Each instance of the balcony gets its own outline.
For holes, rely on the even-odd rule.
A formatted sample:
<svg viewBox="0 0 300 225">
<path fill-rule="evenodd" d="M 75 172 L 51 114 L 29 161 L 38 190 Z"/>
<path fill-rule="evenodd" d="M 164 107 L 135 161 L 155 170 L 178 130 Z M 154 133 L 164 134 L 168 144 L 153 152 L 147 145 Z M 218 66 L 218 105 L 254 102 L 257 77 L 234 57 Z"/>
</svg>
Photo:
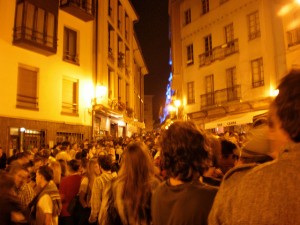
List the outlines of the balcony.
<svg viewBox="0 0 300 225">
<path fill-rule="evenodd" d="M 95 0 L 60 0 L 60 8 L 65 11 L 74 16 L 86 22 L 89 21 L 94 20 L 95 8 Z"/>
<path fill-rule="evenodd" d="M 58 10 L 58 3 L 54 2 L 50 4 L 46 1 L 39 1 L 39 2 L 31 0 L 18 0 L 17 2 L 15 14 L 15 20 L 13 32 L 13 45 L 24 48 L 47 56 L 55 54 L 57 50 L 57 32 Z"/>
<path fill-rule="evenodd" d="M 209 65 L 215 61 L 218 60 L 222 60 L 231 55 L 238 52 L 239 51 L 238 40 L 239 39 L 236 39 L 232 41 L 216 47 L 211 50 L 199 55 L 199 59 L 200 63 L 199 66 L 201 67 Z"/>
<path fill-rule="evenodd" d="M 238 100 L 242 99 L 241 98 L 241 86 L 239 85 L 235 85 L 235 86 L 219 90 L 201 95 L 200 97 L 201 99 L 201 108 L 204 108 L 212 106 L 218 106 L 223 104 L 226 103 Z"/>
</svg>

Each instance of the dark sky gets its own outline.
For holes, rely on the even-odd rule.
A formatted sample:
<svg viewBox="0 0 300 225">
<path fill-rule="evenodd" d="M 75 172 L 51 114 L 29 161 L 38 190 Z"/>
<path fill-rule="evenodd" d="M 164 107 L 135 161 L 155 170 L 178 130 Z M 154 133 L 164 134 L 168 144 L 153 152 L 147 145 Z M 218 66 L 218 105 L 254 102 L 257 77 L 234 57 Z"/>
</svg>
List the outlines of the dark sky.
<svg viewBox="0 0 300 225">
<path fill-rule="evenodd" d="M 135 25 L 135 29 L 142 51 L 145 61 L 149 71 L 149 74 L 145 76 L 145 95 L 154 95 L 153 104 L 154 109 L 153 112 L 154 120 L 158 120 L 159 107 L 165 102 L 165 93 L 168 82 L 168 78 L 170 73 L 170 68 L 168 63 L 169 57 L 168 20 L 168 0 L 131 0 L 132 3 L 139 17 L 139 21 Z"/>
</svg>

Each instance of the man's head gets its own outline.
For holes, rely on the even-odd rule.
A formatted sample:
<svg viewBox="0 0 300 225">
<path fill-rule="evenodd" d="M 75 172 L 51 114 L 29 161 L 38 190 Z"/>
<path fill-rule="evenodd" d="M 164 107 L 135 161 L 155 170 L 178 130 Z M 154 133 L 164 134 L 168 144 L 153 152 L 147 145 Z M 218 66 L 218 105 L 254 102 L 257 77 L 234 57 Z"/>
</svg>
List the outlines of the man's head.
<svg viewBox="0 0 300 225">
<path fill-rule="evenodd" d="M 295 142 L 300 142 L 300 70 L 292 70 L 283 78 L 279 86 L 278 85 L 279 93 L 275 99 L 271 107 L 275 111 L 278 118 L 280 122 L 280 128 L 284 130 L 288 135 L 291 140 Z M 272 120 L 270 125 L 271 129 L 274 124 Z M 276 122 L 276 118 L 272 119 Z"/>
<path fill-rule="evenodd" d="M 26 167 L 17 163 L 13 163 L 10 168 L 9 172 L 13 177 L 15 185 L 15 186 L 17 189 L 21 188 L 22 185 L 26 182 L 27 182 L 28 176 L 29 178 L 29 173 Z"/>
<path fill-rule="evenodd" d="M 53 172 L 52 168 L 48 167 L 50 166 L 45 165 L 40 167 L 39 168 L 36 174 L 36 181 L 37 185 L 41 186 L 43 187 L 45 183 L 46 183 L 53 179 Z"/>
<path fill-rule="evenodd" d="M 209 158 L 209 152 L 205 148 L 205 138 L 192 122 L 187 122 L 179 121 L 172 124 L 169 129 L 164 131 L 161 136 L 160 144 L 162 161 L 163 166 L 171 177 L 178 179 L 182 181 L 189 181 L 193 179 L 196 174 L 202 174 L 207 167 L 207 163 Z"/>
<path fill-rule="evenodd" d="M 100 155 L 98 158 L 98 163 L 101 169 L 107 171 L 111 170 L 112 165 L 113 163 L 112 156 L 110 155 Z"/>
</svg>

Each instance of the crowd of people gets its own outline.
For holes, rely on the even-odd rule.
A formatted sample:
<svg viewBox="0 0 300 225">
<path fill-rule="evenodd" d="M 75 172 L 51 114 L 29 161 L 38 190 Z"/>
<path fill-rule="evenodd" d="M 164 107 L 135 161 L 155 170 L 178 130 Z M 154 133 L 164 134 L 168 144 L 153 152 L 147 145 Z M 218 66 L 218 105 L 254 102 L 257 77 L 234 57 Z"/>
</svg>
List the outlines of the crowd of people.
<svg viewBox="0 0 300 225">
<path fill-rule="evenodd" d="M 129 225 L 201 225 L 208 224 L 212 225 L 223 224 L 230 225 L 253 224 L 300 224 L 300 215 L 297 210 L 300 204 L 298 182 L 300 178 L 297 172 L 300 166 L 300 87 L 300 71 L 293 70 L 283 78 L 278 88 L 279 93 L 270 106 L 267 120 L 256 122 L 243 140 L 237 136 L 218 136 L 199 129 L 192 121 L 176 121 L 166 130 L 151 132 L 144 135 L 136 135 L 129 138 L 104 138 L 97 142 L 70 143 L 66 141 L 58 144 L 51 149 L 41 149 L 33 148 L 23 152 L 18 152 L 8 158 L 0 147 L 0 225 L 16 224 L 53 225 L 86 225 L 91 224 L 116 225 L 120 224 Z"/>
</svg>

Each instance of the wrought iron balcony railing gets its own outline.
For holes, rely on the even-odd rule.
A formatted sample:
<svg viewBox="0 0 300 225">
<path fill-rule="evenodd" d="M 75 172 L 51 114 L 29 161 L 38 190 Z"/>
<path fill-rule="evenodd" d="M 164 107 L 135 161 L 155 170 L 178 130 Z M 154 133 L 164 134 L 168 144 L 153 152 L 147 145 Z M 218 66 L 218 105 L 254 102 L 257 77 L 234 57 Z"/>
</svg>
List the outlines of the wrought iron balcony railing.
<svg viewBox="0 0 300 225">
<path fill-rule="evenodd" d="M 239 51 L 238 40 L 239 39 L 235 39 L 235 40 L 228 42 L 222 45 L 216 47 L 211 50 L 199 55 L 199 66 L 202 67 L 210 64 L 217 60 L 221 60 Z"/>
<path fill-rule="evenodd" d="M 239 100 L 241 99 L 241 87 L 240 85 L 236 85 L 232 87 L 231 87 L 204 94 L 200 96 L 201 100 L 201 108 L 203 108 L 211 106 L 221 105 L 228 102 Z"/>
</svg>

